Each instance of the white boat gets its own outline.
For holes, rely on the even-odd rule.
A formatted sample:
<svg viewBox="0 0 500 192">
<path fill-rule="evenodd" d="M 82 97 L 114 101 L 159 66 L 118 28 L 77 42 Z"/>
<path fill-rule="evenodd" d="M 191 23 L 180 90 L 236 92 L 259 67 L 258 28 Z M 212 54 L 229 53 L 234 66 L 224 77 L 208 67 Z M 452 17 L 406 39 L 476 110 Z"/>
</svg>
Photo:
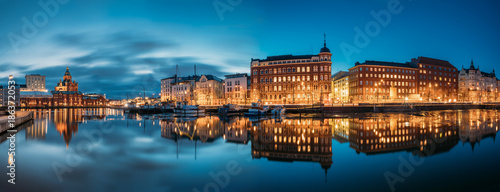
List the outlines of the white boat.
<svg viewBox="0 0 500 192">
<path fill-rule="evenodd" d="M 287 109 L 282 106 L 275 106 L 275 108 L 271 111 L 271 115 L 276 116 L 284 116 L 286 111 L 286 110 Z"/>
<path fill-rule="evenodd" d="M 192 105 L 185 105 L 179 102 L 178 102 L 177 106 L 174 109 L 174 115 L 179 116 L 205 116 L 205 111 L 204 109 L 200 109 L 198 106 Z"/>
<path fill-rule="evenodd" d="M 266 115 L 269 109 L 269 107 L 267 106 L 262 106 L 262 104 L 260 103 L 252 103 L 252 105 L 248 112 L 244 114 L 247 116 L 257 116 Z"/>
</svg>

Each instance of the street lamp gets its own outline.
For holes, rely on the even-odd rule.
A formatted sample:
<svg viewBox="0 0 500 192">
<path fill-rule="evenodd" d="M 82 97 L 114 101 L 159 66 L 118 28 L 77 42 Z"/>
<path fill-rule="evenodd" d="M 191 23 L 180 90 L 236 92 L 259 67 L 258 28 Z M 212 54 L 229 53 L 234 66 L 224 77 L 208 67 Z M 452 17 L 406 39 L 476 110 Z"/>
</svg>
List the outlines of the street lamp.
<svg viewBox="0 0 500 192">
<path fill-rule="evenodd" d="M 432 86 L 432 84 L 429 84 L 429 90 L 428 97 L 429 103 L 431 101 L 430 97 Z"/>
<path fill-rule="evenodd" d="M 434 90 L 435 93 L 434 98 L 436 95 L 437 84 L 436 82 L 434 88 L 435 92 Z"/>
</svg>

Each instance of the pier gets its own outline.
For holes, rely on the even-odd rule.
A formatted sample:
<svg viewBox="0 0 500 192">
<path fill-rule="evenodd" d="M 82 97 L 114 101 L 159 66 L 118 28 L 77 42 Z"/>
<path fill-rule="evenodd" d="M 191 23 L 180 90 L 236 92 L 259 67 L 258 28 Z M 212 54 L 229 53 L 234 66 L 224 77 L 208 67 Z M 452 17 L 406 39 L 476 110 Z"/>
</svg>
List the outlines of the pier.
<svg viewBox="0 0 500 192">
<path fill-rule="evenodd" d="M 14 128 L 20 125 L 33 119 L 33 112 L 29 111 L 16 111 L 15 116 L 16 116 L 14 124 L 15 126 Z M 10 127 L 10 123 L 8 121 L 8 115 L 6 114 L 1 114 L 0 119 L 0 133 L 3 133 L 10 129 L 12 129 L 12 127 Z"/>
</svg>

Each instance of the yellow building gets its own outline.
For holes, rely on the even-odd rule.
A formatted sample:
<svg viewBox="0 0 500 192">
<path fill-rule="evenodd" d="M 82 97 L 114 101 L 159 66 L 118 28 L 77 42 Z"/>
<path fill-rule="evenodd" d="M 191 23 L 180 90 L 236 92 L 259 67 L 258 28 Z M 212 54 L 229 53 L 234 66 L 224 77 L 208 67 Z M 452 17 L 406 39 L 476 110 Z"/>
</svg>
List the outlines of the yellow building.
<svg viewBox="0 0 500 192">
<path fill-rule="evenodd" d="M 332 76 L 332 94 L 331 99 L 332 103 L 349 103 L 349 72 L 343 71 L 339 71 Z"/>
<path fill-rule="evenodd" d="M 197 79 L 195 92 L 196 104 L 199 105 L 220 105 L 224 103 L 224 92 L 223 88 L 224 88 L 222 80 L 212 75 L 203 75 Z"/>
</svg>

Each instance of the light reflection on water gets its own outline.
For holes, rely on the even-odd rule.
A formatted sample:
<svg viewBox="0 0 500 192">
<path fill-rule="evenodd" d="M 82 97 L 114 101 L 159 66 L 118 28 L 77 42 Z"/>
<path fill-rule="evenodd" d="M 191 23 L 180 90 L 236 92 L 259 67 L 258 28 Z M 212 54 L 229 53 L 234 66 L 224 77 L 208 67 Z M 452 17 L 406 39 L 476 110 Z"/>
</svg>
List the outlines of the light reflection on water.
<svg viewBox="0 0 500 192">
<path fill-rule="evenodd" d="M 35 120 L 20 127 L 16 142 L 17 177 L 19 185 L 11 186 L 4 182 L 0 187 L 15 190 L 86 191 L 123 191 L 147 189 L 153 191 L 202 191 L 207 184 L 215 182 L 209 173 L 224 170 L 229 161 L 237 161 L 243 172 L 230 178 L 230 184 L 220 189 L 231 191 L 285 190 L 294 191 L 315 190 L 390 191 L 383 174 L 388 171 L 397 173 L 400 155 L 426 159 L 425 163 L 415 169 L 420 170 L 397 185 L 396 189 L 403 191 L 431 191 L 440 189 L 445 186 L 458 190 L 488 190 L 498 188 L 500 178 L 497 173 L 500 169 L 498 164 L 500 145 L 494 141 L 498 130 L 498 112 L 494 110 L 442 111 L 409 114 L 362 114 L 344 118 L 306 118 L 292 117 L 281 119 L 220 118 L 216 116 L 197 118 L 175 118 L 168 116 L 143 116 L 112 109 L 57 109 L 53 110 L 35 110 Z M 441 173 L 442 182 L 423 186 L 418 182 L 428 182 L 428 173 L 457 164 L 463 168 Z M 72 170 L 63 174 L 61 183 L 54 170 L 54 162 L 61 164 Z M 0 135 L 0 149 L 8 150 L 7 134 Z M 476 173 L 475 180 L 468 180 L 458 175 L 464 171 Z M 3 165 L 7 164 L 8 155 L 2 152 L 0 158 Z M 81 147 L 82 143 L 91 143 L 82 156 Z M 113 127 L 108 134 L 104 127 Z M 363 182 L 367 185 L 356 184 L 352 181 Z M 82 183 L 95 183 L 95 185 L 86 185 Z M 471 167 L 470 161 L 476 162 Z M 464 181 L 458 186 L 457 181 Z M 6 181 L 8 177 L 1 176 Z"/>
</svg>

